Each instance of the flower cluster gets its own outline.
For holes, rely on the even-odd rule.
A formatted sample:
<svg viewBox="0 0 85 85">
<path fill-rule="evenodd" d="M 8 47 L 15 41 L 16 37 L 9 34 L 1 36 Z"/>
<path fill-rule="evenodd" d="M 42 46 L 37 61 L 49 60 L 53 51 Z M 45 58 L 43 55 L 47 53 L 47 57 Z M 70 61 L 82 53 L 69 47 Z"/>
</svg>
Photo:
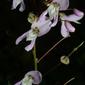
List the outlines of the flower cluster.
<svg viewBox="0 0 85 85">
<path fill-rule="evenodd" d="M 75 32 L 75 28 L 72 26 L 70 22 L 73 22 L 79 24 L 78 20 L 82 19 L 84 15 L 84 13 L 76 9 L 74 9 L 74 13 L 70 15 L 68 15 L 68 16 L 61 12 L 59 11 L 64 11 L 68 9 L 69 5 L 69 0 L 53 0 L 51 3 L 47 4 L 47 8 L 48 7 L 43 13 L 42 11 L 42 14 L 38 17 L 35 15 L 31 13 L 32 14 L 29 14 L 28 18 L 28 22 L 32 23 L 31 24 L 31 28 L 30 30 L 26 32 L 18 38 L 17 37 L 16 44 L 16 45 L 25 38 L 26 38 L 26 41 L 31 41 L 31 43 L 27 46 L 25 48 L 26 51 L 30 51 L 33 47 L 36 41 L 36 38 L 39 37 L 40 37 L 48 33 L 51 29 L 53 27 L 57 25 L 59 19 L 60 19 L 62 24 L 61 25 L 61 34 L 63 37 L 67 37 L 71 35 L 70 34 L 69 32 Z M 25 7 L 24 2 L 23 0 L 18 0 L 20 1 L 14 0 L 13 1 L 13 9 L 16 8 L 20 3 L 20 7 L 19 11 L 22 7 L 23 11 Z"/>
<path fill-rule="evenodd" d="M 70 32 L 75 32 L 75 27 L 73 26 L 72 25 L 70 22 L 75 22 L 73 23 L 81 24 L 78 21 L 83 18 L 84 15 L 85 14 L 77 9 L 74 9 L 73 12 L 74 13 L 70 15 L 66 15 L 64 12 L 65 11 L 68 9 L 69 5 L 69 0 L 52 0 L 52 2 L 46 4 L 47 8 L 46 11 L 45 9 L 43 13 L 42 11 L 42 13 L 38 18 L 37 15 L 33 14 L 34 13 L 29 13 L 28 20 L 29 24 L 30 22 L 31 24 L 30 30 L 29 30 L 23 34 L 19 37 L 18 37 L 16 41 L 16 45 L 18 45 L 25 37 L 26 39 L 26 41 L 31 41 L 30 44 L 25 47 L 25 49 L 28 53 L 34 46 L 37 38 L 42 36 L 48 33 L 51 29 L 52 28 L 56 26 L 58 22 L 59 19 L 61 22 L 61 33 L 62 37 L 64 37 L 65 38 L 70 36 Z M 30 71 L 32 72 L 28 72 L 23 79 L 19 82 L 14 85 L 32 85 L 32 83 L 35 84 L 39 84 L 41 82 L 42 78 L 41 73 L 37 71 Z M 23 12 L 25 9 L 25 4 L 23 0 L 13 0 L 12 9 L 16 9 L 17 7 L 18 5 L 19 7 L 19 11 Z M 61 62 L 65 64 L 69 64 L 69 60 L 66 56 L 62 56 L 61 58 Z M 63 12 L 61 12 L 62 10 Z"/>
</svg>

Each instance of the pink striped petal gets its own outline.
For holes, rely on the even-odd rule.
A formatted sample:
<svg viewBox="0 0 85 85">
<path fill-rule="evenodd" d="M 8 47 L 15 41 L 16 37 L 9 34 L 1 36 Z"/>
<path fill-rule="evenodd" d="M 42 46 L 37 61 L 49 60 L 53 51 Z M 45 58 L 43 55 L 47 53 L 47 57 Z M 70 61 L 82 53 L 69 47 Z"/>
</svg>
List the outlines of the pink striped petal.
<svg viewBox="0 0 85 85">
<path fill-rule="evenodd" d="M 59 4 L 60 6 L 60 10 L 66 10 L 69 6 L 69 0 L 53 0 L 53 2 L 55 2 Z"/>
<path fill-rule="evenodd" d="M 33 46 L 34 47 L 36 39 L 34 39 L 34 41 L 33 39 L 29 45 L 25 47 L 25 49 L 28 53 L 31 49 L 32 51 Z"/>
<path fill-rule="evenodd" d="M 84 14 L 84 13 L 76 9 L 75 8 L 74 12 L 75 13 L 68 16 L 66 16 L 66 15 L 62 17 L 62 20 L 73 21 L 71 22 L 76 22 L 81 19 L 83 18 Z"/>
<path fill-rule="evenodd" d="M 67 29 L 64 21 L 62 21 L 61 30 L 61 35 L 64 37 L 69 37 L 70 35 L 68 30 Z"/>
<path fill-rule="evenodd" d="M 66 27 L 69 31 L 70 32 L 75 32 L 75 30 L 74 26 L 73 26 L 68 22 L 66 21 L 65 23 Z"/>
<path fill-rule="evenodd" d="M 27 36 L 28 32 L 29 31 L 26 32 L 22 35 L 16 39 L 16 46 L 18 44 Z"/>
</svg>

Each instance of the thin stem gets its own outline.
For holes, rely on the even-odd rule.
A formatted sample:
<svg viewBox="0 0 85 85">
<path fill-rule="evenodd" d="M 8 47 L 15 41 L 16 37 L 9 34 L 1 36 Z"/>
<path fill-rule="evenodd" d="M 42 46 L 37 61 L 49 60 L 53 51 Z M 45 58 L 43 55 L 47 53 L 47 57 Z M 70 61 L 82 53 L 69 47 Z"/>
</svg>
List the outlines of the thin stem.
<svg viewBox="0 0 85 85">
<path fill-rule="evenodd" d="M 36 71 L 37 69 L 37 62 L 36 51 L 36 45 L 34 45 L 33 51 L 34 63 L 34 67 Z"/>
<path fill-rule="evenodd" d="M 76 51 L 84 44 L 84 41 L 80 44 L 69 53 L 68 56 L 69 57 Z"/>
<path fill-rule="evenodd" d="M 66 85 L 70 82 L 76 78 L 74 77 L 70 79 L 65 83 L 63 84 Z"/>
<path fill-rule="evenodd" d="M 62 64 L 60 63 L 57 65 L 56 65 L 50 69 L 48 69 L 50 70 L 46 72 L 43 76 L 44 77 L 48 74 L 49 74 L 56 69 L 58 68 L 56 67 L 58 67 Z"/>
<path fill-rule="evenodd" d="M 63 38 L 55 44 L 43 55 L 38 61 L 38 63 L 46 56 L 52 51 L 55 47 L 65 39 L 67 38 Z"/>
</svg>

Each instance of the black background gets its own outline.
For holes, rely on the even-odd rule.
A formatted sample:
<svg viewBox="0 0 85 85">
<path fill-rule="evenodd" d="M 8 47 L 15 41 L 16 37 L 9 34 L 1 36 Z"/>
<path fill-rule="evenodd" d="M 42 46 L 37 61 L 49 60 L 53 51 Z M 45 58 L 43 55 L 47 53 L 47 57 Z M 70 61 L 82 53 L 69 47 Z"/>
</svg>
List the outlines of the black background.
<svg viewBox="0 0 85 85">
<path fill-rule="evenodd" d="M 0 3 L 0 85 L 8 85 L 8 82 L 10 82 L 10 85 L 12 85 L 16 82 L 23 78 L 24 74 L 31 70 L 34 70 L 33 57 L 32 52 L 26 52 L 24 49 L 24 47 L 29 43 L 24 40 L 17 46 L 15 44 L 15 40 L 22 34 L 30 29 L 30 25 L 27 20 L 28 14 L 32 10 L 35 14 L 40 15 L 43 10 L 45 10 L 46 7 L 45 6 L 42 2 L 44 1 L 42 0 L 37 0 L 34 2 L 31 0 L 25 0 L 26 8 L 27 9 L 23 12 L 19 12 L 18 9 L 19 8 L 18 6 L 16 10 L 11 10 L 12 0 L 1 0 Z M 81 23 L 80 25 L 71 23 L 75 26 L 76 30 L 76 32 L 71 34 L 71 37 L 66 39 L 61 43 L 54 49 L 39 63 L 38 68 L 40 72 L 41 72 L 43 76 L 43 80 L 41 84 L 39 85 L 64 85 L 64 83 L 70 79 L 70 78 L 75 77 L 75 80 L 74 80 L 67 85 L 85 85 L 85 44 L 70 57 L 70 64 L 66 66 L 67 65 L 60 64 L 59 66 L 60 61 L 59 60 L 62 55 L 67 55 L 77 46 L 83 41 L 85 41 L 85 17 L 80 21 Z M 63 37 L 60 34 L 60 22 L 59 22 L 56 27 L 52 28 L 52 30 L 47 34 L 37 39 L 37 57 L 39 58 L 50 48 Z M 85 12 L 85 5 L 84 0 L 70 0 L 70 7 L 68 8 L 76 8 L 84 12 Z M 70 13 L 70 11 L 65 12 L 68 13 Z M 52 69 L 54 70 L 49 70 Z"/>
</svg>

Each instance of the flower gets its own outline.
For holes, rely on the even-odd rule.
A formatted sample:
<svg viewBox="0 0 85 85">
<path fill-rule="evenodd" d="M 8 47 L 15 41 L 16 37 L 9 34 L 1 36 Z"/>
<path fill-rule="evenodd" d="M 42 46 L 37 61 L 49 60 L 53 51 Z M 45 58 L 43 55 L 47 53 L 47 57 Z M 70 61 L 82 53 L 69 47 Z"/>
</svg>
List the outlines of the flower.
<svg viewBox="0 0 85 85">
<path fill-rule="evenodd" d="M 20 43 L 19 42 L 23 40 L 25 37 L 26 39 L 26 41 L 31 41 L 31 43 L 27 46 L 25 48 L 26 51 L 30 51 L 33 47 L 35 43 L 37 37 L 40 37 L 46 34 L 50 31 L 52 23 L 49 19 L 48 20 L 46 16 L 47 12 L 45 11 L 40 15 L 39 19 L 35 19 L 32 23 L 31 28 L 30 30 L 26 32 L 18 38 L 17 37 L 16 44 L 16 45 Z"/>
<path fill-rule="evenodd" d="M 54 0 L 49 4 L 46 5 L 50 7 L 47 8 L 47 12 L 49 16 L 50 21 L 51 20 L 53 20 L 53 24 L 51 26 L 53 27 L 57 24 L 58 20 L 58 19 L 59 10 L 63 11 L 61 10 L 66 10 L 68 8 L 69 4 L 69 0 Z"/>
<path fill-rule="evenodd" d="M 70 21 L 71 22 L 73 22 L 79 24 L 78 20 L 82 19 L 84 15 L 84 13 L 76 9 L 74 9 L 74 14 L 72 14 L 68 16 L 62 13 L 60 13 L 60 18 L 62 23 L 61 28 L 61 34 L 63 37 L 67 37 L 70 36 L 69 32 L 75 32 L 75 27 L 71 25 Z"/>
<path fill-rule="evenodd" d="M 12 10 L 16 9 L 17 6 L 20 5 L 19 11 L 22 11 L 20 12 L 24 11 L 25 7 L 24 1 L 22 0 L 13 0 L 12 9 Z"/>
<path fill-rule="evenodd" d="M 25 75 L 23 79 L 15 84 L 16 85 L 32 85 L 32 83 L 35 84 L 39 84 L 42 80 L 42 76 L 40 72 L 38 71 L 31 71 L 26 74 Z"/>
<path fill-rule="evenodd" d="M 60 8 L 60 10 L 67 10 L 67 9 L 69 6 L 69 0 L 54 0 L 51 2 L 59 4 Z"/>
</svg>

